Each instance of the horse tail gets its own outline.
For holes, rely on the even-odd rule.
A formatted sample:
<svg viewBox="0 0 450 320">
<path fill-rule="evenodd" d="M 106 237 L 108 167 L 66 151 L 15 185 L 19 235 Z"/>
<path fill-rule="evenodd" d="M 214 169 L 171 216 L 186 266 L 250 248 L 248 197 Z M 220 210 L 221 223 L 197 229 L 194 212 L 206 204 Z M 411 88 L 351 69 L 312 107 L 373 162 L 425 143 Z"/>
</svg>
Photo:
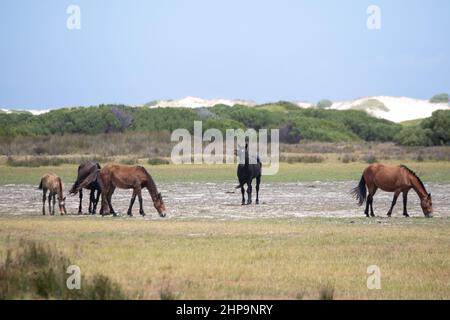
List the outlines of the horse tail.
<svg viewBox="0 0 450 320">
<path fill-rule="evenodd" d="M 98 179 L 99 174 L 100 170 L 96 169 L 97 170 L 92 171 L 84 180 L 79 183 L 77 183 L 78 181 L 75 183 L 70 192 L 71 195 L 73 195 L 77 193 L 82 189 L 86 187 L 90 184 Z"/>
<path fill-rule="evenodd" d="M 76 191 L 78 187 L 79 183 L 78 185 L 78 181 L 76 181 L 73 185 L 69 192 L 70 195 L 73 195 L 77 193 L 77 191 Z"/>
<path fill-rule="evenodd" d="M 43 181 L 42 178 L 38 187 L 39 190 L 42 190 L 43 188 Z"/>
<path fill-rule="evenodd" d="M 363 175 L 357 187 L 353 188 L 351 194 L 355 197 L 358 202 L 358 205 L 361 206 L 365 201 L 367 196 L 366 187 L 366 183 L 364 177 Z"/>
<path fill-rule="evenodd" d="M 236 186 L 235 189 L 237 189 L 241 188 L 242 185 L 240 184 Z"/>
</svg>

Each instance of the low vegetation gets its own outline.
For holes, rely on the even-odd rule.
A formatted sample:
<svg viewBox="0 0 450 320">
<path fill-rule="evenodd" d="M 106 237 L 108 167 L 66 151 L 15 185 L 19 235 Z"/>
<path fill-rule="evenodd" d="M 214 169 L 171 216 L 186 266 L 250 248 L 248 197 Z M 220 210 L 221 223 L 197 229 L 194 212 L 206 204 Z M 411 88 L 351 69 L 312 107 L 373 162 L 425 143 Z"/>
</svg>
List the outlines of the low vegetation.
<svg viewBox="0 0 450 320">
<path fill-rule="evenodd" d="M 80 266 L 83 275 L 87 276 L 79 294 L 87 298 L 102 298 L 94 295 L 102 291 L 93 287 L 105 288 L 103 297 L 120 297 L 154 299 L 396 299 L 450 299 L 450 289 L 448 280 L 450 240 L 449 235 L 450 220 L 445 218 L 378 219 L 321 218 L 224 221 L 174 219 L 158 220 L 63 217 L 25 217 L 1 216 L 0 221 L 0 256 L 4 262 L 8 259 L 8 285 L 12 285 L 7 297 L 18 298 L 26 297 L 49 298 L 71 297 L 59 284 L 60 273 L 69 262 Z M 370 290 L 366 287 L 369 265 L 378 265 L 381 271 L 381 290 Z M 28 242 L 44 244 L 42 247 L 32 245 L 8 254 L 8 248 L 20 248 L 20 242 L 15 240 L 24 237 Z M 57 244 L 61 254 L 47 248 L 48 243 Z M 94 275 L 100 273 L 110 281 L 96 280 Z M 46 284 L 38 292 L 41 283 Z"/>
<path fill-rule="evenodd" d="M 438 110 L 433 113 L 431 117 L 424 119 L 416 124 L 409 124 L 403 127 L 402 130 L 395 135 L 394 140 L 401 145 L 412 146 L 433 146 L 450 145 L 450 110 Z"/>
<path fill-rule="evenodd" d="M 68 289 L 66 282 L 68 277 L 67 268 L 72 265 L 71 261 L 66 257 L 51 247 L 32 240 L 21 240 L 15 247 L 11 247 L 7 242 L 2 243 L 3 247 L 4 259 L 0 264 L 0 300 L 11 299 L 84 299 L 97 300 L 126 299 L 127 295 L 119 285 L 108 277 L 100 273 L 96 273 L 91 277 L 81 277 L 80 289 Z"/>
</svg>

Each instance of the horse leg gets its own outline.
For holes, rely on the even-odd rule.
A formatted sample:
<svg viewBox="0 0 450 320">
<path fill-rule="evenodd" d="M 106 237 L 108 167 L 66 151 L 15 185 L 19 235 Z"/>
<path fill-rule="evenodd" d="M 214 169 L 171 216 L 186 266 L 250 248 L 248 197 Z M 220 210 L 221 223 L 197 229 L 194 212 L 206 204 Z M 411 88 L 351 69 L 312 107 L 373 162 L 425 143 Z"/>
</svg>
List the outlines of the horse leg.
<svg viewBox="0 0 450 320">
<path fill-rule="evenodd" d="M 244 184 L 241 184 L 241 188 L 242 200 L 242 205 L 245 205 L 245 193 Z"/>
<path fill-rule="evenodd" d="M 247 188 L 247 193 L 248 197 L 247 201 L 247 205 L 250 205 L 252 202 L 252 181 L 250 180 L 251 181 L 247 182 L 248 187 Z"/>
<path fill-rule="evenodd" d="M 409 190 L 408 191 L 404 191 L 403 194 L 403 214 L 405 217 L 409 217 L 409 214 L 407 212 L 407 197 Z"/>
<path fill-rule="evenodd" d="M 82 205 L 83 193 L 81 188 L 79 191 L 79 203 L 78 214 L 82 214 Z"/>
<path fill-rule="evenodd" d="M 369 191 L 370 207 L 371 217 L 375 217 L 374 211 L 373 208 L 373 198 L 377 190 L 377 187 L 375 186 Z"/>
<path fill-rule="evenodd" d="M 390 208 L 387 214 L 388 217 L 391 217 L 393 210 L 394 207 L 397 201 L 397 199 L 400 193 L 399 191 L 396 191 L 394 194 L 393 200 Z"/>
<path fill-rule="evenodd" d="M 261 178 L 259 175 L 256 179 L 256 204 L 259 204 L 259 190 Z"/>
<path fill-rule="evenodd" d="M 49 215 L 52 215 L 52 210 L 51 206 L 52 200 L 52 191 L 49 192 L 48 201 L 49 211 Z"/>
<path fill-rule="evenodd" d="M 365 217 L 369 217 L 369 209 L 371 196 L 369 195 L 366 201 L 366 207 L 364 213 L 367 216 Z"/>
<path fill-rule="evenodd" d="M 133 192 L 130 203 L 129 208 L 127 213 L 129 216 L 133 216 L 132 213 L 132 208 L 134 204 L 136 196 L 137 195 L 135 190 L 133 190 Z"/>
<path fill-rule="evenodd" d="M 47 196 L 46 197 L 47 192 L 48 191 L 44 189 L 43 192 L 43 201 L 42 214 L 44 215 L 46 214 L 45 209 L 45 203 Z"/>
<path fill-rule="evenodd" d="M 104 216 L 107 204 L 107 197 L 108 189 L 105 187 L 103 187 L 101 193 L 101 205 L 100 212 L 101 216 Z"/>
<path fill-rule="evenodd" d="M 143 207 L 143 202 L 141 189 L 138 189 L 137 195 L 138 195 L 139 202 L 140 208 L 140 214 L 141 216 L 145 216 L 145 213 Z"/>
<path fill-rule="evenodd" d="M 101 194 L 100 190 L 97 189 L 97 195 L 94 200 L 93 206 L 93 210 L 92 214 L 95 215 L 96 213 L 96 209 L 99 201 L 100 195 Z"/>
<path fill-rule="evenodd" d="M 112 206 L 112 196 L 115 190 L 115 186 L 111 186 L 109 191 L 107 199 L 109 208 L 110 210 L 110 214 L 113 214 L 111 215 L 116 216 L 116 214 Z"/>
<path fill-rule="evenodd" d="M 91 189 L 90 194 L 89 208 L 88 211 L 90 214 L 94 214 L 93 213 L 95 198 L 95 189 Z"/>
<path fill-rule="evenodd" d="M 56 193 L 53 193 L 53 202 L 52 215 L 56 214 L 55 213 L 56 196 Z"/>
<path fill-rule="evenodd" d="M 370 213 L 371 217 L 375 217 L 374 211 L 373 208 L 373 196 L 370 196 Z"/>
</svg>

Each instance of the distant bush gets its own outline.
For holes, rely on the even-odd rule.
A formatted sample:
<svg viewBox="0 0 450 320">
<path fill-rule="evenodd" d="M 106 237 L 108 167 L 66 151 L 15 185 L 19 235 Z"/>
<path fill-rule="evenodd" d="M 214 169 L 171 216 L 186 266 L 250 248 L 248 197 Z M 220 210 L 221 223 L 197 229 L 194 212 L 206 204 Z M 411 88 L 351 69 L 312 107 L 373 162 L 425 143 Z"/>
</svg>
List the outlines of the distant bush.
<svg viewBox="0 0 450 320">
<path fill-rule="evenodd" d="M 53 166 L 59 166 L 65 164 L 79 164 L 88 160 L 106 163 L 111 161 L 111 158 L 107 157 L 87 157 L 79 156 L 59 157 L 51 156 L 53 157 L 43 156 L 34 156 L 18 157 L 8 156 L 6 162 L 7 165 L 13 167 L 30 167 Z"/>
<path fill-rule="evenodd" d="M 290 163 L 290 164 L 295 163 L 321 163 L 325 161 L 325 158 L 321 156 L 313 155 L 307 155 L 303 156 L 282 156 L 280 157 L 280 161 Z"/>
<path fill-rule="evenodd" d="M 344 154 L 346 155 L 342 156 L 341 161 L 344 163 L 356 162 L 358 159 L 356 155 L 352 154 Z"/>
<path fill-rule="evenodd" d="M 322 109 L 326 109 L 331 107 L 333 103 L 331 103 L 333 102 L 327 99 L 323 99 L 321 100 L 317 103 L 317 107 Z"/>
<path fill-rule="evenodd" d="M 402 145 L 407 146 L 428 146 L 432 144 L 431 138 L 432 132 L 428 129 L 423 129 L 421 126 L 418 125 L 414 126 L 409 126 L 405 127 L 394 137 L 394 141 Z"/>
<path fill-rule="evenodd" d="M 291 127 L 289 134 L 292 137 L 298 137 L 302 140 L 309 140 L 329 142 L 346 141 L 355 141 L 359 140 L 358 136 L 349 130 L 342 124 L 338 122 L 326 119 L 322 119 L 311 117 L 291 116 L 288 122 Z"/>
<path fill-rule="evenodd" d="M 226 130 L 229 129 L 241 129 L 245 130 L 245 126 L 240 122 L 230 119 L 208 119 L 205 121 L 203 121 L 202 125 L 203 131 L 205 131 L 209 129 L 215 129 L 220 130 L 223 135 L 225 139 Z"/>
<path fill-rule="evenodd" d="M 421 123 L 422 128 L 427 131 L 427 133 L 430 137 L 432 145 L 450 145 L 450 110 L 438 110 L 434 112 L 430 118 L 424 119 Z"/>
<path fill-rule="evenodd" d="M 70 163 L 70 161 L 57 157 L 40 157 L 36 156 L 28 157 L 21 159 L 17 159 L 11 156 L 10 155 L 7 159 L 6 163 L 8 166 L 17 167 L 29 167 L 52 166 L 59 166 L 66 163 Z"/>
<path fill-rule="evenodd" d="M 121 164 L 128 165 L 135 165 L 139 163 L 139 162 L 138 158 L 133 157 L 131 158 L 126 158 L 122 159 L 119 161 Z"/>
<path fill-rule="evenodd" d="M 366 163 L 370 164 L 377 163 L 378 161 L 378 160 L 375 155 L 371 154 L 364 156 L 364 158 L 363 158 Z"/>
<path fill-rule="evenodd" d="M 150 165 L 167 165 L 171 163 L 168 160 L 160 158 L 149 158 L 147 162 Z"/>
<path fill-rule="evenodd" d="M 433 96 L 430 100 L 431 103 L 448 103 L 449 101 L 449 94 L 445 93 L 440 93 L 442 94 L 437 94 Z"/>
</svg>

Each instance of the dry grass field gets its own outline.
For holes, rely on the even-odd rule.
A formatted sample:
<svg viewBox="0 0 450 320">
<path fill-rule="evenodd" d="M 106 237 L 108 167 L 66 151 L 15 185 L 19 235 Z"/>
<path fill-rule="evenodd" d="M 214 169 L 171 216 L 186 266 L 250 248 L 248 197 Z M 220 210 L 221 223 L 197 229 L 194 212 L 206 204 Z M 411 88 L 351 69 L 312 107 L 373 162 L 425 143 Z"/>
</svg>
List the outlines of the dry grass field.
<svg viewBox="0 0 450 320">
<path fill-rule="evenodd" d="M 421 218 L 366 219 L 362 218 L 321 219 L 317 218 L 265 220 L 216 221 L 207 220 L 167 220 L 147 221 L 142 219 L 81 217 L 26 217 L 2 216 L 0 220 L 0 256 L 3 261 L 6 256 L 6 250 L 19 245 L 19 239 L 26 239 L 48 244 L 81 267 L 83 277 L 101 273 L 118 282 L 130 298 L 161 299 L 319 299 L 327 296 L 336 299 L 450 299 L 450 232 L 450 220 L 446 218 L 425 219 Z M 381 270 L 381 290 L 367 290 L 368 265 L 378 265 Z"/>
</svg>

